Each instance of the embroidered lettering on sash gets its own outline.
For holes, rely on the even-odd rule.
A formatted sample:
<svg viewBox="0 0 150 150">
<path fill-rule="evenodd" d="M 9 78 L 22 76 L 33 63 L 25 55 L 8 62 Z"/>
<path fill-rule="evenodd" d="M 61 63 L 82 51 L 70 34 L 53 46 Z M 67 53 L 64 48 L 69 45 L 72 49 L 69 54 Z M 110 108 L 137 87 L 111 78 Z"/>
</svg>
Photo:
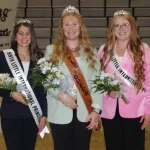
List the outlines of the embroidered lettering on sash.
<svg viewBox="0 0 150 150">
<path fill-rule="evenodd" d="M 115 57 L 114 55 L 112 58 L 112 61 L 115 68 L 122 78 L 125 79 L 126 83 L 128 83 L 129 84 L 130 82 L 130 86 L 131 85 L 135 87 L 136 82 L 135 79 L 134 79 L 125 72 L 120 66 L 116 58 Z"/>
<path fill-rule="evenodd" d="M 28 105 L 35 121 L 37 125 L 38 126 L 39 126 L 39 122 L 42 116 L 42 111 L 40 106 L 32 89 L 29 83 L 24 75 L 24 74 L 20 65 L 15 55 L 13 50 L 9 49 L 3 51 L 8 64 L 10 69 L 11 69 L 13 75 L 16 80 L 16 82 L 20 85 L 21 85 L 22 90 L 23 88 L 23 93 L 26 97 L 28 99 L 29 103 Z"/>
<path fill-rule="evenodd" d="M 79 78 L 75 69 L 74 70 L 74 78 L 79 86 L 80 86 L 81 90 L 84 92 L 85 96 L 88 96 L 89 95 L 89 91 L 88 88 L 87 90 L 85 86 Z M 67 58 L 73 66 L 74 68 L 78 68 L 78 64 L 72 60 L 70 56 L 67 57 Z"/>
</svg>

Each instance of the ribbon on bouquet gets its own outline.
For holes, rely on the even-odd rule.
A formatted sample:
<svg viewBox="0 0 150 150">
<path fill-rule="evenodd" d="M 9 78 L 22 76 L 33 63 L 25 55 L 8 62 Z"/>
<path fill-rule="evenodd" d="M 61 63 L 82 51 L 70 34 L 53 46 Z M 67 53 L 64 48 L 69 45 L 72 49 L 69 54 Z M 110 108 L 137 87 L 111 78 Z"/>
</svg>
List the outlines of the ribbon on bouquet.
<svg viewBox="0 0 150 150">
<path fill-rule="evenodd" d="M 37 99 L 27 79 L 24 74 L 24 73 L 16 56 L 15 55 L 14 51 L 11 49 L 5 49 L 7 50 L 3 50 L 3 52 L 4 54 L 9 67 L 13 75 L 16 80 L 17 84 L 21 85 L 22 86 L 24 90 L 21 91 L 25 96 L 28 101 L 29 101 L 28 105 L 34 119 L 37 126 L 39 127 L 40 120 L 42 116 L 42 111 Z M 40 138 L 43 138 L 45 133 L 49 133 L 49 131 L 46 125 L 45 128 L 38 134 L 42 137 Z"/>
</svg>

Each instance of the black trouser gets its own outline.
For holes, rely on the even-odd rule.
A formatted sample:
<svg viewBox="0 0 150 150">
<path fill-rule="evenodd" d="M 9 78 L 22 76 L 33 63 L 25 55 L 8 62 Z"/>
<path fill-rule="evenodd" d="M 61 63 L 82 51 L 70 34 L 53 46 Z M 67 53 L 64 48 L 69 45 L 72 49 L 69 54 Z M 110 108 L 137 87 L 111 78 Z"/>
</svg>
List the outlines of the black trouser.
<svg viewBox="0 0 150 150">
<path fill-rule="evenodd" d="M 144 150 L 145 136 L 145 130 L 142 130 L 141 127 L 142 123 L 140 123 L 140 121 L 141 117 L 137 118 L 122 118 L 119 114 L 119 110 L 117 105 L 117 107 L 116 114 L 114 118 L 110 120 L 111 119 L 106 119 L 102 118 L 103 128 L 104 126 L 104 132 L 106 147 L 107 150 Z"/>
<path fill-rule="evenodd" d="M 56 124 L 50 123 L 51 130 L 54 142 L 54 149 L 57 150 L 89 150 L 90 140 L 91 135 L 92 131 L 87 129 L 86 127 L 87 127 L 89 123 L 85 123 L 78 121 L 77 117 L 76 116 L 76 110 L 73 110 L 73 119 L 71 123 L 67 124 Z"/>
<path fill-rule="evenodd" d="M 35 145 L 38 131 L 38 129 L 36 125 L 34 120 L 32 119 L 7 119 L 2 117 L 1 120 L 2 129 L 6 145 L 7 146 L 7 150 L 34 150 Z"/>
</svg>

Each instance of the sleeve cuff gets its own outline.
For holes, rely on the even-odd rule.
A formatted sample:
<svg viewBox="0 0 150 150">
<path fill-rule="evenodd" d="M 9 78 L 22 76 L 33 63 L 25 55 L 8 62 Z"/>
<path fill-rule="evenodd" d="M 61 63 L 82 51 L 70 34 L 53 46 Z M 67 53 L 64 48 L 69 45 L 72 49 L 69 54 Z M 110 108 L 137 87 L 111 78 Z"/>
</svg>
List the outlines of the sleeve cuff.
<svg viewBox="0 0 150 150">
<path fill-rule="evenodd" d="M 100 110 L 101 109 L 100 105 L 96 104 L 92 104 L 91 107 L 95 109 L 99 109 Z"/>
</svg>

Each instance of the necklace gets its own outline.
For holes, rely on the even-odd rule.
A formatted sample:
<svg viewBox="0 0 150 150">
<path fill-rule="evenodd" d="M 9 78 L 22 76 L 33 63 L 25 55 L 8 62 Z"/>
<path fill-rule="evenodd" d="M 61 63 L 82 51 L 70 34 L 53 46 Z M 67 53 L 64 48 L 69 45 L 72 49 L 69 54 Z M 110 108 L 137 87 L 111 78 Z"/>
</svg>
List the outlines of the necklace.
<svg viewBox="0 0 150 150">
<path fill-rule="evenodd" d="M 69 47 L 68 45 L 68 47 L 72 52 L 75 57 L 79 57 L 80 56 L 79 51 L 79 46 L 77 47 L 72 48 L 74 47 Z"/>
<path fill-rule="evenodd" d="M 21 59 L 21 60 L 26 61 L 30 59 L 30 56 L 21 54 L 19 54 L 19 55 Z"/>
<path fill-rule="evenodd" d="M 115 47 L 117 48 L 116 51 L 118 56 L 123 56 L 125 52 L 126 48 L 127 47 L 123 48 Z"/>
<path fill-rule="evenodd" d="M 79 50 L 79 46 L 75 47 L 70 47 L 68 46 L 69 49 L 73 51 L 78 51 Z"/>
</svg>

